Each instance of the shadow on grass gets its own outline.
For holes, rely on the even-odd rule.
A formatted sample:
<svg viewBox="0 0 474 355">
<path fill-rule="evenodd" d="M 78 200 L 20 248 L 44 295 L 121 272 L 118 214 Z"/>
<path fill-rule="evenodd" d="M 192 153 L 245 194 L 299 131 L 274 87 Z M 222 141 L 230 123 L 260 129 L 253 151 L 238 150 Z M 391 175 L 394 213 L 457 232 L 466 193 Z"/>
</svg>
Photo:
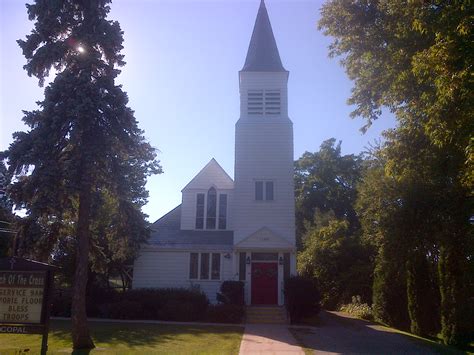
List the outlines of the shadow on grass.
<svg viewBox="0 0 474 355">
<path fill-rule="evenodd" d="M 235 339 L 236 333 L 242 333 L 242 327 L 199 326 L 193 325 L 178 325 L 135 323 L 131 324 L 123 323 L 90 322 L 89 325 L 92 336 L 96 345 L 102 346 L 122 344 L 128 347 L 155 346 L 165 343 L 173 343 L 190 340 L 197 338 L 203 339 L 211 335 L 225 341 Z M 55 321 L 50 331 L 50 336 L 63 341 L 69 341 L 71 337 L 70 323 L 66 321 Z M 78 355 L 88 354 L 88 350 L 78 350 L 72 353 Z"/>
</svg>

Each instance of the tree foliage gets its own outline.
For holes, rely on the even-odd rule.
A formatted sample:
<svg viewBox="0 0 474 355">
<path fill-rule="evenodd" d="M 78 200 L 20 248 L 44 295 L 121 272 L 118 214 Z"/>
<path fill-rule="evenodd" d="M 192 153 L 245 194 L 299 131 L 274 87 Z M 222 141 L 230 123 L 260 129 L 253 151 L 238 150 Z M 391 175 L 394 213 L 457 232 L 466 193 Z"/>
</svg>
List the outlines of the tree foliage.
<svg viewBox="0 0 474 355">
<path fill-rule="evenodd" d="M 33 4 L 27 5 L 29 19 L 34 22 L 34 30 L 23 40 L 17 40 L 27 61 L 24 67 L 29 76 L 36 76 L 41 87 L 52 69 L 56 74 L 53 81 L 45 88 L 44 97 L 37 110 L 25 112 L 23 120 L 30 128 L 28 132 L 17 132 L 7 154 L 9 170 L 16 177 L 11 189 L 11 195 L 18 207 L 26 209 L 27 216 L 20 231 L 24 232 L 24 246 L 31 250 L 31 243 L 41 246 L 42 257 L 47 259 L 58 246 L 57 236 L 67 236 L 76 240 L 76 257 L 72 314 L 74 348 L 92 348 L 93 344 L 86 325 L 85 296 L 89 266 L 90 240 L 95 251 L 103 250 L 105 240 L 113 240 L 116 247 L 115 254 L 127 247 L 127 235 L 139 235 L 139 239 L 146 234 L 144 216 L 140 210 L 147 199 L 146 176 L 161 171 L 153 149 L 145 140 L 132 111 L 127 105 L 128 97 L 115 80 L 120 71 L 116 68 L 125 65 L 122 53 L 123 34 L 118 22 L 107 20 L 110 0 L 94 0 L 90 1 L 72 0 L 56 1 L 36 0 Z M 96 267 L 105 262 L 97 251 Z"/>
<path fill-rule="evenodd" d="M 418 123 L 433 144 L 440 147 L 451 146 L 462 154 L 466 163 L 462 172 L 463 182 L 471 187 L 474 182 L 472 133 L 474 126 L 474 96 L 472 74 L 474 62 L 473 27 L 474 5 L 469 1 L 433 1 L 380 0 L 376 1 L 358 0 L 330 0 L 323 7 L 319 28 L 334 39 L 330 47 L 330 56 L 342 56 L 342 63 L 354 85 L 349 103 L 357 107 L 351 115 L 367 118 L 367 127 L 380 116 L 382 107 L 387 107 L 396 114 L 402 124 L 413 121 Z"/>
<path fill-rule="evenodd" d="M 321 293 L 321 304 L 328 309 L 334 309 L 345 303 L 349 303 L 353 295 L 359 295 L 366 301 L 371 301 L 372 271 L 373 267 L 372 258 L 372 250 L 369 246 L 362 243 L 359 235 L 350 233 L 348 221 L 336 218 L 333 212 L 323 214 L 318 211 L 314 217 L 314 224 L 303 237 L 303 249 L 298 255 L 297 265 L 299 274 L 316 279 Z"/>
<path fill-rule="evenodd" d="M 467 295 L 471 292 L 467 280 L 469 260 L 472 260 L 473 251 L 468 242 L 472 230 L 468 223 L 469 217 L 469 199 L 461 184 L 453 184 L 449 172 L 445 170 L 446 153 L 430 143 L 429 138 L 422 132 L 401 127 L 386 133 L 386 142 L 376 153 L 376 158 L 365 174 L 359 189 L 357 208 L 363 229 L 364 238 L 374 244 L 378 251 L 374 276 L 374 313 L 377 319 L 395 326 L 411 329 L 414 333 L 422 335 L 436 334 L 440 323 L 444 330 L 443 319 L 449 314 L 451 324 L 458 324 L 456 339 L 452 339 L 447 343 L 461 343 L 468 332 L 467 311 Z M 443 249 L 447 246 L 452 246 L 448 270 L 457 270 L 456 274 L 440 268 L 444 263 Z M 442 295 L 454 286 L 456 291 L 452 295 L 457 300 L 455 305 Z M 404 290 L 405 296 L 399 293 Z"/>
<path fill-rule="evenodd" d="M 348 220 L 351 232 L 359 229 L 359 223 L 354 208 L 356 197 L 356 185 L 361 178 L 362 168 L 362 159 L 358 156 L 352 155 L 341 155 L 341 142 L 337 143 L 335 137 L 322 142 L 319 151 L 314 153 L 306 152 L 295 162 L 295 182 L 297 242 L 301 245 L 301 239 L 306 230 L 314 221 L 314 216 L 317 210 L 323 213 L 333 212 L 336 218 Z"/>
<path fill-rule="evenodd" d="M 317 280 L 321 293 L 322 305 L 327 308 L 334 309 L 339 305 L 349 302 L 354 295 L 360 295 L 366 301 L 371 301 L 372 263 L 372 248 L 360 240 L 360 223 L 355 211 L 357 192 L 356 188 L 361 178 L 363 170 L 363 159 L 359 156 L 341 154 L 341 142 L 336 144 L 336 139 L 332 138 L 322 142 L 319 151 L 314 153 L 306 152 L 295 162 L 295 182 L 297 238 L 300 251 L 298 258 L 298 272 Z"/>
<path fill-rule="evenodd" d="M 7 193 L 7 189 L 10 183 L 10 179 L 8 175 L 7 169 L 3 161 L 0 161 L 0 257 L 6 257 L 11 253 L 15 232 L 15 222 L 17 221 L 17 217 L 12 213 L 13 204 Z"/>
<path fill-rule="evenodd" d="M 374 280 L 374 307 L 380 307 L 380 316 L 391 313 L 387 296 L 393 289 L 389 282 L 392 273 L 402 266 L 406 274 L 403 281 L 407 291 L 407 309 L 410 317 L 411 329 L 424 334 L 427 321 L 422 319 L 421 300 L 425 292 L 433 293 L 433 285 L 427 284 L 418 271 L 426 268 L 439 289 L 441 332 L 446 344 L 461 344 L 467 340 L 466 298 L 470 291 L 466 280 L 473 258 L 473 251 L 471 247 L 472 229 L 468 220 L 472 212 L 472 191 L 474 186 L 473 155 L 473 107 L 474 103 L 472 73 L 474 53 L 472 20 L 474 13 L 472 2 L 452 1 L 431 2 L 411 1 L 330 0 L 323 7 L 319 27 L 334 39 L 330 47 L 330 55 L 342 57 L 342 63 L 354 85 L 349 102 L 356 107 L 351 116 L 363 116 L 367 121 L 365 129 L 380 116 L 383 107 L 387 107 L 398 116 L 399 127 L 386 134 L 387 143 L 381 150 L 382 164 L 373 174 L 380 178 L 365 176 L 359 203 L 365 234 L 373 239 L 379 249 Z M 437 267 L 437 275 L 433 278 L 433 271 Z"/>
</svg>

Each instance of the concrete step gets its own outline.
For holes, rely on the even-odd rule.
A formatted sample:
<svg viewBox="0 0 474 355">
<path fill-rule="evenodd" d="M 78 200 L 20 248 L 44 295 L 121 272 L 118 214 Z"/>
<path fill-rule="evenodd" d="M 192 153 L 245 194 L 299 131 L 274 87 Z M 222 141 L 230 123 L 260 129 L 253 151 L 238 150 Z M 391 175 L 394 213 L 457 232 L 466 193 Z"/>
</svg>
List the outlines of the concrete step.
<svg viewBox="0 0 474 355">
<path fill-rule="evenodd" d="M 278 307 L 260 306 L 250 306 L 246 308 L 246 322 L 249 323 L 282 324 L 287 324 L 286 311 L 284 307 Z"/>
</svg>

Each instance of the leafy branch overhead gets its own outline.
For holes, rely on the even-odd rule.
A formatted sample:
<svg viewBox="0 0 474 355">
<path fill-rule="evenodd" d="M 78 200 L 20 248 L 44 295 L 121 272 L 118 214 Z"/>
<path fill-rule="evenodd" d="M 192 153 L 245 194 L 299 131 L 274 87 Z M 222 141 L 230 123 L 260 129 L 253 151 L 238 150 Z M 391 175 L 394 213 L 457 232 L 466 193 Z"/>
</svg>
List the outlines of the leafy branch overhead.
<svg viewBox="0 0 474 355">
<path fill-rule="evenodd" d="M 465 161 L 464 182 L 470 186 L 474 183 L 474 143 L 472 139 L 474 128 L 474 82 L 472 78 L 474 63 L 474 39 L 472 22 L 474 7 L 471 1 L 442 1 L 438 2 L 406 1 L 356 1 L 332 0 L 323 5 L 319 28 L 334 39 L 330 47 L 330 56 L 342 56 L 342 63 L 349 77 L 355 83 L 348 103 L 357 106 L 351 116 L 360 116 L 368 120 L 364 130 L 368 128 L 374 119 L 379 118 L 383 107 L 387 107 L 396 114 L 401 122 L 412 122 L 422 128 L 433 144 L 442 147 L 453 145 L 464 152 Z"/>
</svg>

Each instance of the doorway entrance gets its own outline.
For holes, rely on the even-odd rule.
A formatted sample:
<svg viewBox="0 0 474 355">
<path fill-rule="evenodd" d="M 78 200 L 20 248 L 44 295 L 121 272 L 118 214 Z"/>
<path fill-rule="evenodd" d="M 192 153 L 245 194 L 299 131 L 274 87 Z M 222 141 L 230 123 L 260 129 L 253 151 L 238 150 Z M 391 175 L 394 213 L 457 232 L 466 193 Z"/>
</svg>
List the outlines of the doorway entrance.
<svg viewBox="0 0 474 355">
<path fill-rule="evenodd" d="M 251 305 L 276 305 L 278 302 L 278 263 L 260 262 L 252 262 L 251 269 Z"/>
</svg>

